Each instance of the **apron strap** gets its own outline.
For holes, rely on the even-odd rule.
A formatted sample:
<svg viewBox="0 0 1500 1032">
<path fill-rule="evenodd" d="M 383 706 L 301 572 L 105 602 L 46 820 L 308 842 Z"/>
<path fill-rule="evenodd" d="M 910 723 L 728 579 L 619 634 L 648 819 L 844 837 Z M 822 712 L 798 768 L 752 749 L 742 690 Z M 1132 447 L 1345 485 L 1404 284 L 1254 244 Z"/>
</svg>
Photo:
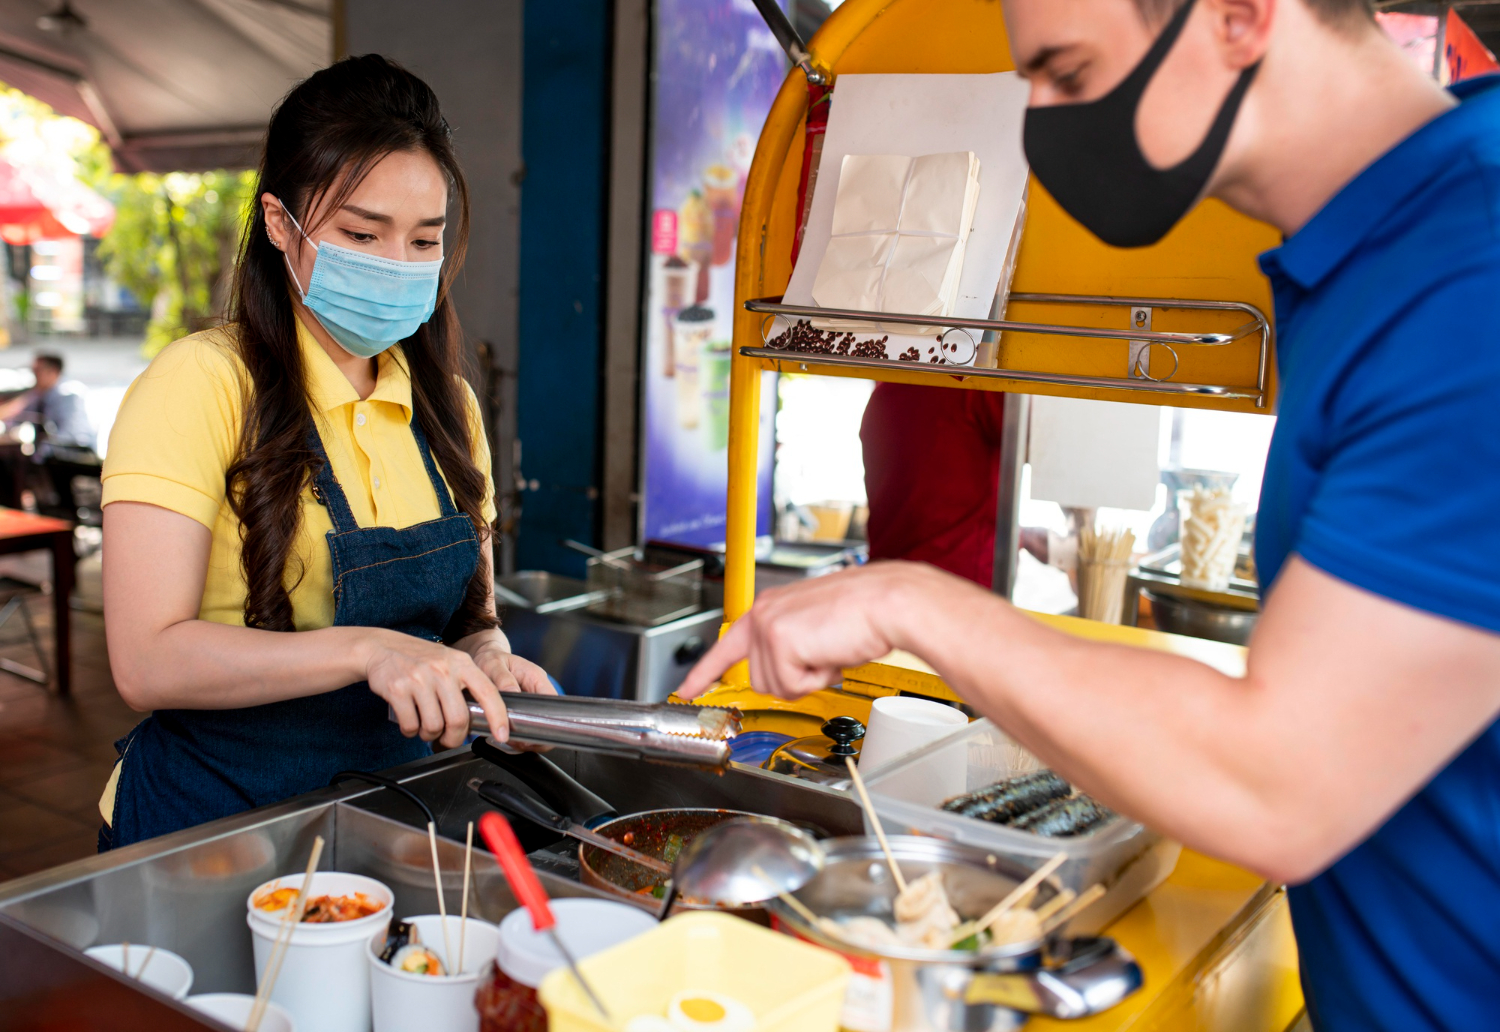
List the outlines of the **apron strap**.
<svg viewBox="0 0 1500 1032">
<path fill-rule="evenodd" d="M 335 532 L 342 534 L 359 529 L 343 491 L 333 474 L 332 468 L 315 422 L 309 433 L 308 446 L 320 456 L 322 462 L 314 477 L 313 494 L 327 509 Z"/>
<path fill-rule="evenodd" d="M 447 518 L 458 514 L 448 487 L 442 478 L 430 449 L 428 442 L 413 414 L 410 426 L 437 498 L 441 515 Z"/>
</svg>

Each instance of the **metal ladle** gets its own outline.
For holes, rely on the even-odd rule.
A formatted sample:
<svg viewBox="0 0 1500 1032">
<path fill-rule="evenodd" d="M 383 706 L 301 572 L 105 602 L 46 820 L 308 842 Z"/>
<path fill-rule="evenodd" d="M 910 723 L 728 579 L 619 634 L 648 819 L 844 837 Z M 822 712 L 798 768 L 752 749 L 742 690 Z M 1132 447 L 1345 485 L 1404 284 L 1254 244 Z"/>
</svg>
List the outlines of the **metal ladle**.
<svg viewBox="0 0 1500 1032">
<path fill-rule="evenodd" d="M 760 903 L 800 889 L 820 873 L 826 856 L 822 847 L 809 833 L 781 821 L 739 818 L 708 829 L 688 842 L 674 864 L 673 887 L 679 895 L 733 907 Z"/>
</svg>

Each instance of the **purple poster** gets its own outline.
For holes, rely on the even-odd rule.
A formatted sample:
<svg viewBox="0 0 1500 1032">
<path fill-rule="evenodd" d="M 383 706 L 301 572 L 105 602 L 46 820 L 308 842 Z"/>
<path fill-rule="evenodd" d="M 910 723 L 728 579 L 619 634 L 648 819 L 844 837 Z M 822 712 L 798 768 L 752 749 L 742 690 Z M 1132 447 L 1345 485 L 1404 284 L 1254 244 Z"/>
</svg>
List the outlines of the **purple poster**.
<svg viewBox="0 0 1500 1032">
<path fill-rule="evenodd" d="M 789 64 L 750 0 L 658 0 L 656 6 L 655 81 L 649 226 L 650 256 L 645 302 L 644 422 L 646 447 L 642 519 L 645 538 L 709 547 L 724 540 L 727 478 L 728 384 L 733 315 L 736 233 L 746 177 L 764 120 L 785 76 Z M 770 533 L 774 398 L 774 374 L 767 374 L 761 412 L 758 534 Z"/>
</svg>

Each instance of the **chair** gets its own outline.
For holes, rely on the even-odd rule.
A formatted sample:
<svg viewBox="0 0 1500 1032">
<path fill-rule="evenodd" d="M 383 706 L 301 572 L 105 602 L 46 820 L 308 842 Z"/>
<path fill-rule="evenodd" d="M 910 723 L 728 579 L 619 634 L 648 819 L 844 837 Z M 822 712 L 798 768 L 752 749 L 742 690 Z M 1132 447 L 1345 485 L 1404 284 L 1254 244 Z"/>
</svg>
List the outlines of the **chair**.
<svg viewBox="0 0 1500 1032">
<path fill-rule="evenodd" d="M 36 655 L 40 670 L 4 657 L 0 657 L 0 669 L 44 686 L 51 682 L 51 664 L 26 604 L 27 596 L 40 596 L 41 590 L 38 586 L 0 574 L 0 629 L 18 612 L 25 626 L 27 637 Z M 1 647 L 12 642 L 0 642 Z"/>
</svg>

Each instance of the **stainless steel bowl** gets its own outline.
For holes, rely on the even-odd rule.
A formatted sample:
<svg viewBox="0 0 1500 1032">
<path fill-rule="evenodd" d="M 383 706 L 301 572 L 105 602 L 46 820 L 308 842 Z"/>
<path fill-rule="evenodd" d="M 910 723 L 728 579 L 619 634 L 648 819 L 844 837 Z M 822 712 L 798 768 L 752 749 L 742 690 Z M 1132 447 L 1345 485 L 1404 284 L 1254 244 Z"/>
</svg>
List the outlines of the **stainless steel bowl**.
<svg viewBox="0 0 1500 1032">
<path fill-rule="evenodd" d="M 1167 632 L 1241 645 L 1247 645 L 1258 618 L 1258 612 L 1233 609 L 1195 600 L 1144 591 L 1152 607 L 1152 613 L 1158 629 Z"/>
</svg>

